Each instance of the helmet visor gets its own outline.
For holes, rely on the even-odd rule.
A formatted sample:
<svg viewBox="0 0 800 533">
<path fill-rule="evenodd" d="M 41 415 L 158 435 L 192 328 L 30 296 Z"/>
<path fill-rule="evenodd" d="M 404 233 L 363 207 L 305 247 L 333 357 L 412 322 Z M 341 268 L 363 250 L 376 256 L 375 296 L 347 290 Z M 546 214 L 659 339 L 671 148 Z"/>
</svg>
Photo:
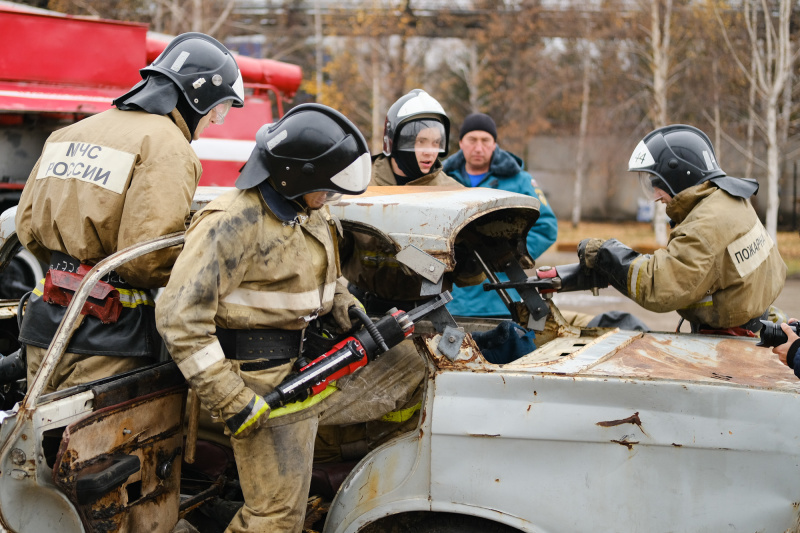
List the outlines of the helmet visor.
<svg viewBox="0 0 800 533">
<path fill-rule="evenodd" d="M 649 199 L 653 199 L 655 193 L 653 184 L 651 178 L 655 177 L 654 175 L 644 172 L 638 172 L 638 177 L 641 188 L 643 193 L 645 197 Z"/>
<path fill-rule="evenodd" d="M 363 153 L 354 161 L 344 169 L 330 178 L 331 183 L 349 194 L 361 194 L 366 190 L 371 178 L 371 159 L 369 153 Z"/>
<path fill-rule="evenodd" d="M 308 205 L 313 208 L 318 208 L 324 205 L 338 202 L 343 195 L 341 193 L 333 191 L 314 191 L 316 192 L 305 193 L 303 196 Z"/>
<path fill-rule="evenodd" d="M 656 188 L 657 188 L 671 195 L 674 195 L 670 187 L 657 175 L 651 173 L 639 171 L 638 174 L 640 184 L 643 192 L 648 199 L 655 199 L 656 195 Z"/>
<path fill-rule="evenodd" d="M 338 192 L 328 191 L 324 191 L 325 193 L 325 203 L 327 204 L 332 203 L 336 203 L 342 198 L 343 194 Z"/>
<path fill-rule="evenodd" d="M 220 125 L 224 124 L 224 120 L 231 108 L 234 100 L 227 100 L 218 104 L 210 111 L 211 115 L 211 122 L 215 124 Z"/>
<path fill-rule="evenodd" d="M 432 119 L 422 119 L 410 121 L 402 126 L 397 136 L 397 140 L 395 149 L 399 151 L 416 152 L 433 152 L 439 155 L 445 153 L 445 132 L 444 125 L 439 121 Z"/>
</svg>

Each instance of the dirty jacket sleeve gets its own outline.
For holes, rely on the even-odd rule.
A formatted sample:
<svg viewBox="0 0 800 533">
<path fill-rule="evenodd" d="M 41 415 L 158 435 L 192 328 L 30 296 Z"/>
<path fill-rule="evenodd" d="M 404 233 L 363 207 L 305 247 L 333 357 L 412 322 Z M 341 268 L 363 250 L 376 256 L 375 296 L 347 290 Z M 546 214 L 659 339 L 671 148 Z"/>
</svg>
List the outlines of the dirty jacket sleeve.
<svg viewBox="0 0 800 533">
<path fill-rule="evenodd" d="M 677 311 L 684 318 L 696 324 L 720 328 L 737 327 L 762 314 L 776 298 L 783 286 L 786 268 L 775 245 L 747 200 L 734 197 L 709 182 L 681 191 L 667 206 L 667 213 L 677 224 L 670 233 L 669 245 L 651 255 L 641 255 L 613 239 L 604 243 L 599 249 L 595 268 L 608 275 L 610 283 L 645 308 L 656 312 Z"/>
<path fill-rule="evenodd" d="M 683 232 L 679 235 L 674 234 L 666 249 L 658 249 L 651 256 L 637 253 L 615 239 L 607 240 L 598 251 L 596 268 L 609 276 L 609 282 L 616 288 L 646 309 L 656 312 L 667 312 L 687 307 L 705 297 L 719 276 L 716 260 L 717 254 L 715 249 L 702 235 L 692 232 Z"/>
<path fill-rule="evenodd" d="M 233 231 L 229 213 L 222 211 L 205 211 L 198 214 L 187 232 L 184 249 L 175 264 L 171 278 L 155 307 L 158 328 L 172 357 L 204 406 L 214 415 L 227 420 L 243 411 L 256 395 L 234 371 L 230 361 L 225 358 L 219 342 L 215 335 L 215 319 L 218 309 L 218 302 L 238 286 L 246 271 L 248 243 L 256 242 L 255 236 L 250 234 L 259 226 L 239 224 Z"/>
</svg>

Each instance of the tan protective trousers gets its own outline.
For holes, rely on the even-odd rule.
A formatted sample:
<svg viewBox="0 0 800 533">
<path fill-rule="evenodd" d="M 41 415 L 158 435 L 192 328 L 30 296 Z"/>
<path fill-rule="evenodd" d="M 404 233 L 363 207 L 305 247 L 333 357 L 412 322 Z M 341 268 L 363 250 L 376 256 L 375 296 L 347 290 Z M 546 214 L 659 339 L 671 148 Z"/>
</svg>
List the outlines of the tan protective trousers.
<svg viewBox="0 0 800 533">
<path fill-rule="evenodd" d="M 313 416 L 287 425 L 257 428 L 255 432 L 243 439 L 230 438 L 235 456 L 245 503 L 227 527 L 226 532 L 277 532 L 298 533 L 302 531 L 312 471 L 313 445 L 319 419 Z"/>
<path fill-rule="evenodd" d="M 387 352 L 358 372 L 340 381 L 341 391 L 326 400 L 326 408 L 320 423 L 314 453 L 314 462 L 332 462 L 357 460 L 373 449 L 399 434 L 412 430 L 417 426 L 422 397 L 422 387 L 425 374 L 425 365 L 412 340 L 406 340 Z"/>
<path fill-rule="evenodd" d="M 231 438 L 245 503 L 226 529 L 227 532 L 302 532 L 314 457 L 314 441 L 319 424 L 337 425 L 362 423 L 379 420 L 384 414 L 399 408 L 416 399 L 415 394 L 425 375 L 424 363 L 411 341 L 405 341 L 351 376 L 339 380 L 340 390 L 315 406 L 298 413 L 271 419 L 244 438 Z M 254 375 L 238 370 L 238 361 L 234 361 L 234 366 L 247 384 L 260 394 L 265 393 L 255 383 L 251 384 Z"/>
</svg>

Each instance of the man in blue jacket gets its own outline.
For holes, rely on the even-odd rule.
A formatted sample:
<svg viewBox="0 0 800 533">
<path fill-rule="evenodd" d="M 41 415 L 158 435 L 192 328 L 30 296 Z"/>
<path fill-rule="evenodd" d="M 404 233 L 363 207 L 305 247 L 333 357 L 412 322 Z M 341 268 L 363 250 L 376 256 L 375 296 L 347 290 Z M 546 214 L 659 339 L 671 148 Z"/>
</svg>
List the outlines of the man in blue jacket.
<svg viewBox="0 0 800 533">
<path fill-rule="evenodd" d="M 541 204 L 539 218 L 527 236 L 527 248 L 532 258 L 536 259 L 554 243 L 557 237 L 557 220 L 543 193 L 534 179 L 523 167 L 524 163 L 518 156 L 497 147 L 497 130 L 494 120 L 486 114 L 477 113 L 466 116 L 460 130 L 459 151 L 444 161 L 443 171 L 467 187 L 486 187 L 524 194 L 538 199 Z M 454 287 L 452 292 L 454 299 L 447 307 L 453 315 L 492 317 L 509 317 L 510 313 L 496 292 L 487 292 L 480 285 L 469 287 Z M 514 299 L 520 300 L 515 291 L 508 291 Z M 505 280 L 504 274 L 500 273 L 498 278 Z"/>
</svg>

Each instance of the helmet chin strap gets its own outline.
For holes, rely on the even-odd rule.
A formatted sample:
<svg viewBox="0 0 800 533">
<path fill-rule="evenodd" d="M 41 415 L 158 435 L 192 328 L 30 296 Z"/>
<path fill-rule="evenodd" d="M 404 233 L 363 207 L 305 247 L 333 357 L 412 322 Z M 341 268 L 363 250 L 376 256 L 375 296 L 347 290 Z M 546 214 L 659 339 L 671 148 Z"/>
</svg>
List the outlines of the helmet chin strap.
<svg viewBox="0 0 800 533">
<path fill-rule="evenodd" d="M 656 187 L 661 189 L 673 197 L 681 191 L 676 192 L 670 184 L 664 179 L 660 177 L 656 177 L 651 180 L 652 185 L 655 189 Z"/>
<path fill-rule="evenodd" d="M 297 220 L 299 215 L 306 207 L 304 201 L 301 205 L 302 196 L 292 201 L 276 191 L 271 182 L 271 178 L 267 178 L 256 186 L 265 202 L 274 215 L 278 217 L 283 223 L 292 223 Z"/>
<path fill-rule="evenodd" d="M 178 100 L 176 107 L 186 123 L 193 137 L 200 121 L 205 115 L 202 115 L 195 110 L 185 98 L 181 97 Z"/>
</svg>

